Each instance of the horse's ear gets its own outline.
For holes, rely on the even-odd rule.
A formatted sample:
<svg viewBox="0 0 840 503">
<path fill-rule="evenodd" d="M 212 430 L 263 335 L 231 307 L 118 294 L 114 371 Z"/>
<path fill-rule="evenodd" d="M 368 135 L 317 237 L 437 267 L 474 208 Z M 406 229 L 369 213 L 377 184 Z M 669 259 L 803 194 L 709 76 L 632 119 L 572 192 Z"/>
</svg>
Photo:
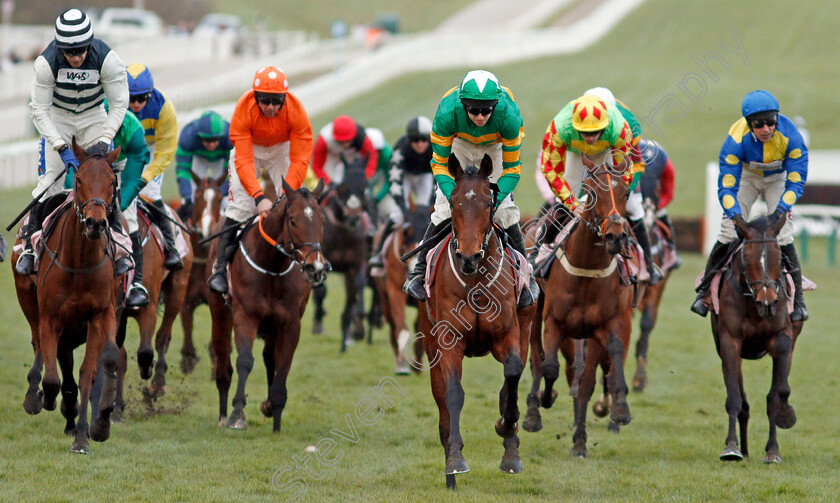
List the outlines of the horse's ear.
<svg viewBox="0 0 840 503">
<path fill-rule="evenodd" d="M 732 219 L 736 229 L 739 235 L 742 239 L 748 237 L 750 230 L 750 226 L 743 218 L 740 214 L 735 214 Z"/>
<path fill-rule="evenodd" d="M 285 178 L 281 178 L 282 183 L 282 187 L 286 197 L 290 198 L 294 196 L 296 192 L 295 191 L 288 183 Z"/>
<path fill-rule="evenodd" d="M 117 146 L 114 150 L 111 151 L 106 154 L 106 159 L 107 159 L 109 163 L 113 165 L 117 160 L 119 156 L 121 150 L 121 146 Z"/>
<path fill-rule="evenodd" d="M 87 158 L 87 155 L 82 147 L 77 143 L 74 135 L 71 139 L 71 148 L 76 158 L 80 164 Z"/>
<path fill-rule="evenodd" d="M 481 161 L 479 170 L 478 175 L 482 177 L 489 178 L 492 173 L 493 167 L 492 161 L 491 157 L 487 154 L 485 154 Z"/>
<path fill-rule="evenodd" d="M 323 178 L 321 178 L 318 183 L 316 187 L 312 193 L 319 202 L 323 196 L 324 186 L 325 188 L 325 183 Z"/>
<path fill-rule="evenodd" d="M 463 171 L 460 163 L 454 153 L 450 153 L 448 164 L 449 173 L 453 178 L 457 179 L 463 176 Z"/>
</svg>

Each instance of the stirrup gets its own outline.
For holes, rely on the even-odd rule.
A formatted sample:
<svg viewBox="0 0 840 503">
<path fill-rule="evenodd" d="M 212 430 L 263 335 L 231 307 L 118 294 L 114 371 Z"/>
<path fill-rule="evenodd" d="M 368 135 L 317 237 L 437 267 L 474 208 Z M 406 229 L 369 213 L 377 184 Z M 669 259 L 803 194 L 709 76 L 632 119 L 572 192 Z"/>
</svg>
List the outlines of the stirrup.
<svg viewBox="0 0 840 503">
<path fill-rule="evenodd" d="M 695 313 L 705 318 L 709 312 L 709 308 L 705 305 L 704 300 L 706 294 L 705 290 L 697 293 L 698 295 L 691 307 L 690 310 Z"/>
<path fill-rule="evenodd" d="M 17 260 L 15 267 L 16 272 L 21 275 L 30 275 L 35 273 L 34 267 L 35 263 L 35 257 L 34 250 L 30 247 L 26 247 Z M 24 257 L 29 257 L 28 259 L 24 260 Z"/>
<path fill-rule="evenodd" d="M 129 307 L 141 307 L 146 305 L 151 301 L 147 290 L 142 282 L 136 282 L 136 281 L 131 284 L 128 292 L 126 296 L 126 305 Z"/>
<path fill-rule="evenodd" d="M 384 262 L 380 252 L 379 253 L 372 256 L 368 259 L 368 265 L 370 268 L 381 267 L 379 268 L 384 267 Z"/>
<path fill-rule="evenodd" d="M 809 314 L 807 309 L 804 304 L 794 301 L 794 308 L 790 315 L 790 320 L 793 322 L 805 321 L 809 319 Z"/>
<path fill-rule="evenodd" d="M 228 293 L 227 274 L 227 268 L 226 266 L 214 271 L 208 279 L 207 284 L 210 290 L 219 294 L 224 294 Z"/>
</svg>

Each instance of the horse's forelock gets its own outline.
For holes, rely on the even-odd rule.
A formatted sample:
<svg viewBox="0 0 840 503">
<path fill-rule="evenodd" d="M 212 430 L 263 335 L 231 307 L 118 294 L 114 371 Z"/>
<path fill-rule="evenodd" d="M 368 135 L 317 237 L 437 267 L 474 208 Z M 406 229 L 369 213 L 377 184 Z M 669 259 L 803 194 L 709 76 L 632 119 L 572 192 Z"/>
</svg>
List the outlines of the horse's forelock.
<svg viewBox="0 0 840 503">
<path fill-rule="evenodd" d="M 760 217 L 756 219 L 749 222 L 749 226 L 761 234 L 765 234 L 769 227 L 769 221 L 767 217 Z"/>
<path fill-rule="evenodd" d="M 88 148 L 84 152 L 89 156 L 101 156 L 103 157 L 107 155 L 110 149 L 109 146 L 101 142 L 99 142 Z"/>
<path fill-rule="evenodd" d="M 464 176 L 470 177 L 474 177 L 478 175 L 479 168 L 475 165 L 469 165 L 471 166 L 466 166 L 463 170 Z"/>
</svg>

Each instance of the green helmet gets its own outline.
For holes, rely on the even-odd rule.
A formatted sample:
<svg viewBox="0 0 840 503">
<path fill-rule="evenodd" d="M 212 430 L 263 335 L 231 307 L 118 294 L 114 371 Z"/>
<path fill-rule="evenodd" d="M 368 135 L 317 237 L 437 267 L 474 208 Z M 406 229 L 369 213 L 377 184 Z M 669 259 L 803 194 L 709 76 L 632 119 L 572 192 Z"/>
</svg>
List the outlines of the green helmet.
<svg viewBox="0 0 840 503">
<path fill-rule="evenodd" d="M 502 90 L 497 78 L 493 73 L 482 70 L 473 70 L 466 74 L 459 88 L 459 98 L 462 100 L 474 100 L 486 102 L 489 101 L 497 102 L 500 98 L 502 94 Z"/>
<path fill-rule="evenodd" d="M 213 111 L 208 111 L 201 115 L 197 124 L 197 136 L 202 139 L 218 140 L 225 135 L 225 129 L 226 125 L 225 121 L 220 115 Z"/>
</svg>

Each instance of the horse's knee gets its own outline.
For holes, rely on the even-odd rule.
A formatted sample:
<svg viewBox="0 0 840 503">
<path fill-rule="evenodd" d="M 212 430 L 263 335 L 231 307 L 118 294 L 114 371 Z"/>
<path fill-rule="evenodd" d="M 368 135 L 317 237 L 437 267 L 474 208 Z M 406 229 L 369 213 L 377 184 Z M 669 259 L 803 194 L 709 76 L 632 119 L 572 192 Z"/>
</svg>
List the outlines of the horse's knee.
<svg viewBox="0 0 840 503">
<path fill-rule="evenodd" d="M 559 361 L 554 357 L 544 361 L 542 365 L 542 369 L 543 377 L 547 380 L 552 381 L 556 381 L 559 376 Z"/>
<path fill-rule="evenodd" d="M 643 334 L 646 334 L 653 330 L 654 324 L 654 320 L 652 310 L 650 307 L 646 307 L 642 315 L 640 323 L 640 328 Z"/>
<path fill-rule="evenodd" d="M 620 338 L 614 334 L 610 336 L 606 346 L 609 355 L 623 355 L 624 351 L 624 345 Z"/>
<path fill-rule="evenodd" d="M 792 347 L 792 341 L 790 337 L 786 334 L 784 332 L 780 332 L 775 338 L 775 347 L 777 352 L 782 354 L 786 353 L 790 351 Z"/>
<path fill-rule="evenodd" d="M 115 374 L 120 354 L 120 352 L 115 342 L 107 342 L 101 352 L 101 357 L 104 371 L 109 374 Z"/>
<path fill-rule="evenodd" d="M 237 355 L 236 365 L 236 369 L 238 373 L 250 373 L 253 367 L 254 363 L 254 358 L 250 350 L 244 350 Z"/>
<path fill-rule="evenodd" d="M 524 364 L 519 356 L 516 352 L 510 352 L 506 358 L 504 364 L 504 375 L 506 379 L 509 379 L 519 377 L 523 372 L 524 368 Z"/>
</svg>

